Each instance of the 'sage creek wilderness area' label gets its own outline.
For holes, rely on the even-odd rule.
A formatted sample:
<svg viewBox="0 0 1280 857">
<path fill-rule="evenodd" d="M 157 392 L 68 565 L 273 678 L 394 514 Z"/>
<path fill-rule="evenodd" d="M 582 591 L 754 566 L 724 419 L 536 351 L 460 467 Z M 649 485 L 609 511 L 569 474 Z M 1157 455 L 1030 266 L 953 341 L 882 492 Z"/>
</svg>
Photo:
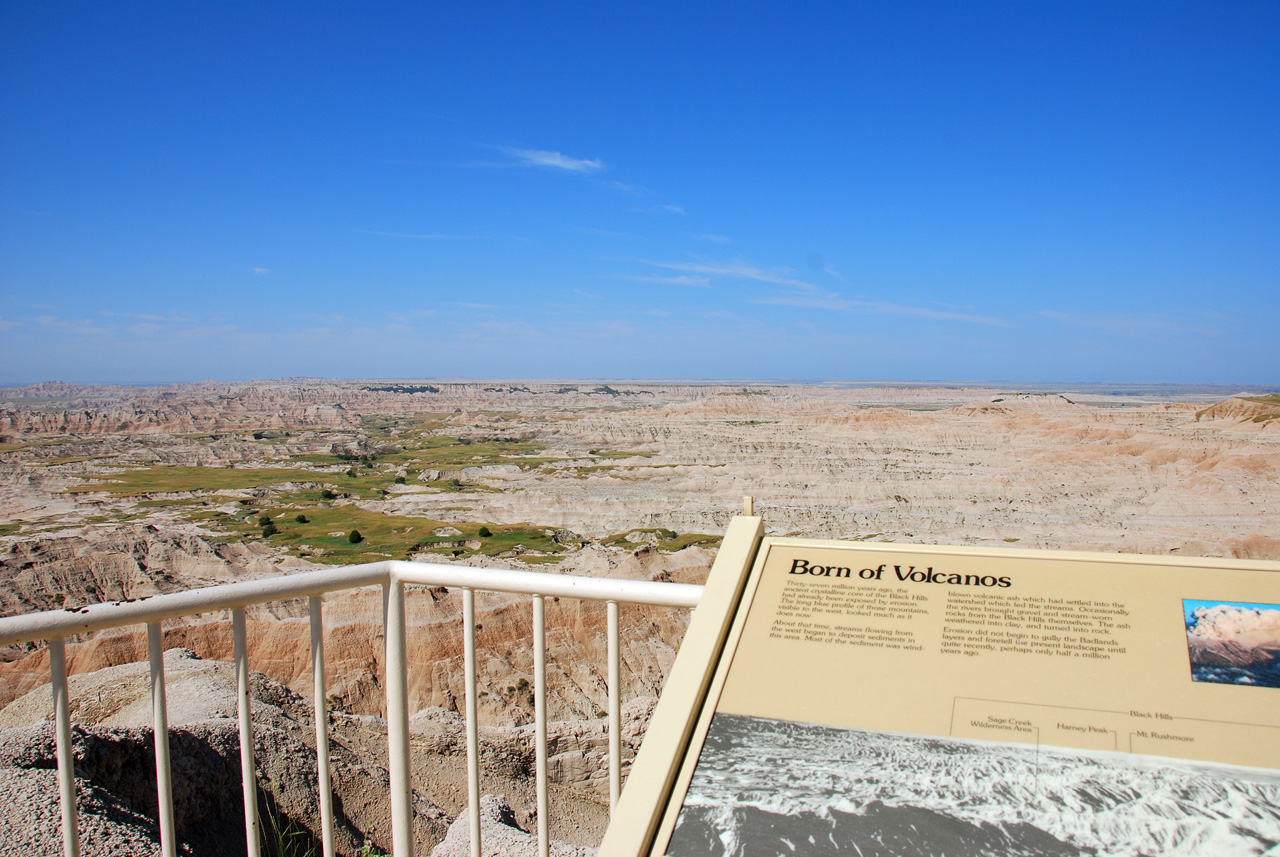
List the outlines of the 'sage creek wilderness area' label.
<svg viewBox="0 0 1280 857">
<path fill-rule="evenodd" d="M 1123 602 L 1017 595 L 1010 575 L 954 573 L 933 567 L 883 564 L 866 568 L 826 566 L 799 558 L 792 559 L 768 636 L 775 640 L 923 652 L 927 643 L 942 654 L 973 658 L 997 652 L 1048 658 L 1083 658 L 1106 660 L 1126 654 L 1129 609 Z M 941 617 L 940 635 L 933 633 Z"/>
</svg>

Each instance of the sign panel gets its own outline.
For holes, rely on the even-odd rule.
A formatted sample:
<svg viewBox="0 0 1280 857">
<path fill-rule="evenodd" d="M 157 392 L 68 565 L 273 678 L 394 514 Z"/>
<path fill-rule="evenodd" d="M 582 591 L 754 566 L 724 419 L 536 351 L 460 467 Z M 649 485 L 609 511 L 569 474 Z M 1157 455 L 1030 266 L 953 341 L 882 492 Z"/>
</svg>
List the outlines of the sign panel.
<svg viewBox="0 0 1280 857">
<path fill-rule="evenodd" d="M 1034 551 L 1001 551 L 767 538 L 761 545 L 704 702 L 689 718 L 696 723 L 647 853 L 684 857 L 810 854 L 1083 855 L 1263 854 L 1280 843 L 1280 564 Z"/>
</svg>

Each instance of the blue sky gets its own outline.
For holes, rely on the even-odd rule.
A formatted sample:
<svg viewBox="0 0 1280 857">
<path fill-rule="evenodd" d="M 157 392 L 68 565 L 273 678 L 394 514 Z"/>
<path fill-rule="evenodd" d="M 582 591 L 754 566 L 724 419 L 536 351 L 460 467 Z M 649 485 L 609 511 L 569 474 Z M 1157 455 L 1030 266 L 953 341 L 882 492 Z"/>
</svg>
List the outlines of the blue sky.
<svg viewBox="0 0 1280 857">
<path fill-rule="evenodd" d="M 1220 382 L 1280 386 L 1280 49 L 1280 3 L 985 3 L 555 5 L 161 4 L 9 3 L 0 13 L 0 381 L 143 382 L 280 377 L 577 377 Z"/>
</svg>

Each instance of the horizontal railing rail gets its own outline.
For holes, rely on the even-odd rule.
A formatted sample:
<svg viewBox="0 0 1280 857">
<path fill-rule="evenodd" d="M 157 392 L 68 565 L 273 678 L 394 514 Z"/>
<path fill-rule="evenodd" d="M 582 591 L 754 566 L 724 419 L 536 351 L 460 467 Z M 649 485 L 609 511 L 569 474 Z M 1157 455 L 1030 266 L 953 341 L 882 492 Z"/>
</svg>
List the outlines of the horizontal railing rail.
<svg viewBox="0 0 1280 857">
<path fill-rule="evenodd" d="M 533 626 L 537 831 L 540 855 L 550 854 L 546 694 L 545 597 L 567 597 L 607 603 L 608 712 L 610 811 L 616 807 L 621 788 L 619 604 L 696 608 L 702 586 L 651 581 L 592 578 L 535 572 L 396 561 L 383 562 L 232 583 L 218 586 L 74 608 L 0 618 L 0 645 L 45 640 L 49 650 L 64 855 L 78 857 L 79 847 L 65 646 L 67 636 L 133 625 L 147 626 L 154 724 L 159 828 L 162 857 L 176 856 L 161 622 L 166 619 L 231 610 L 236 676 L 247 855 L 260 855 L 250 700 L 245 607 L 305 597 L 309 602 L 322 849 L 325 857 L 333 857 L 333 806 L 329 763 L 328 716 L 325 688 L 323 629 L 323 595 L 333 592 L 377 585 L 383 586 L 386 674 L 385 678 L 393 849 L 394 857 L 412 857 L 414 847 L 409 747 L 405 603 L 405 585 L 445 586 L 462 590 L 470 850 L 477 857 L 481 854 L 479 762 L 474 592 L 481 591 L 531 595 Z"/>
</svg>

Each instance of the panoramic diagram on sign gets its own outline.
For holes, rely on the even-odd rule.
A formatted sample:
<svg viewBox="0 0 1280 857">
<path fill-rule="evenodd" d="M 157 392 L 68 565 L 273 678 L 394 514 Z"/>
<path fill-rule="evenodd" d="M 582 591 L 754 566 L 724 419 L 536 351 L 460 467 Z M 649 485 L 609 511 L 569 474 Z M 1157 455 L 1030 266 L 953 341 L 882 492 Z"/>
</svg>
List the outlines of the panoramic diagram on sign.
<svg viewBox="0 0 1280 857">
<path fill-rule="evenodd" d="M 714 719 L 667 853 L 676 857 L 765 854 L 956 855 L 1051 855 L 1254 854 L 1258 842 L 1273 842 L 1280 817 L 1280 773 L 1104 752 L 1074 751 L 1020 744 L 924 737 L 719 713 Z M 1206 819 L 1204 807 L 1245 807 L 1241 814 Z"/>
</svg>

